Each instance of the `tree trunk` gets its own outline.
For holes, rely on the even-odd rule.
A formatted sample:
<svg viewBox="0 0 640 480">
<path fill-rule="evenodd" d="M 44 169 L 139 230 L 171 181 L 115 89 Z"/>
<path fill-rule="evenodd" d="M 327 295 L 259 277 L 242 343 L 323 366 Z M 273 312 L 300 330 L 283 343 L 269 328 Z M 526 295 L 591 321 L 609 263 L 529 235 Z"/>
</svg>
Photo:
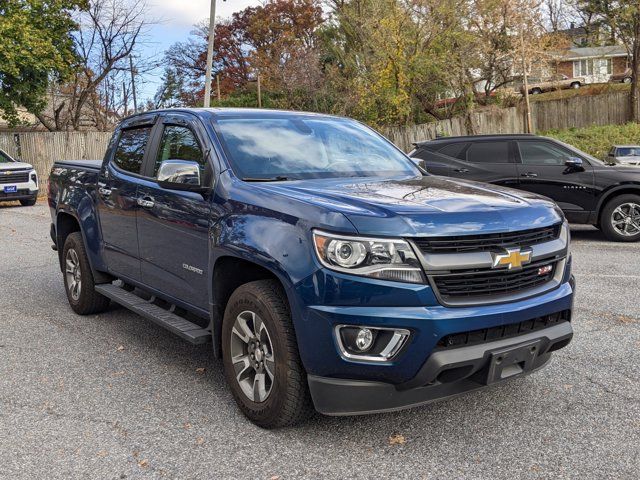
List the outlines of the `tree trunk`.
<svg viewBox="0 0 640 480">
<path fill-rule="evenodd" d="M 640 123 L 640 36 L 637 35 L 633 43 L 633 53 L 631 61 L 632 73 L 632 81 L 630 97 L 630 103 L 632 120 L 635 122 Z"/>
</svg>

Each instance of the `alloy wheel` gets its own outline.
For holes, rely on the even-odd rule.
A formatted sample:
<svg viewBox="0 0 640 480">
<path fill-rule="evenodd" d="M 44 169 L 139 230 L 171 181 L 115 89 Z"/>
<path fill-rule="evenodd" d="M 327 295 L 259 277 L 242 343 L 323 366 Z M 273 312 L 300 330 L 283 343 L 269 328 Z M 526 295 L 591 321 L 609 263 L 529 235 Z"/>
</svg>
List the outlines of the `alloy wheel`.
<svg viewBox="0 0 640 480">
<path fill-rule="evenodd" d="M 70 247 L 67 252 L 65 261 L 66 265 L 65 272 L 67 283 L 67 287 L 73 300 L 78 301 L 81 293 L 82 282 L 80 262 L 76 250 Z"/>
<path fill-rule="evenodd" d="M 232 330 L 230 342 L 230 351 L 236 379 L 244 395 L 250 400 L 257 403 L 262 403 L 270 396 L 275 380 L 275 359 L 270 336 L 266 324 L 254 311 L 243 311 L 236 318 Z"/>
<path fill-rule="evenodd" d="M 611 217 L 611 223 L 615 231 L 622 236 L 634 236 L 640 234 L 640 205 L 633 203 L 623 203 L 614 210 Z"/>
</svg>

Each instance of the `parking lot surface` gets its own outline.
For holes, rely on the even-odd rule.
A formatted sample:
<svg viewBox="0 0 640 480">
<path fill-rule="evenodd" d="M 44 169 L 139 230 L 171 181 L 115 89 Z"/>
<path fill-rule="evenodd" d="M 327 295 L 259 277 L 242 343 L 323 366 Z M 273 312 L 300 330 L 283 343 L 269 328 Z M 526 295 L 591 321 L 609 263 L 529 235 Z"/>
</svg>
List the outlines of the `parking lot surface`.
<svg viewBox="0 0 640 480">
<path fill-rule="evenodd" d="M 638 478 L 640 468 L 640 245 L 607 243 L 599 232 L 587 226 L 573 229 L 574 270 L 578 284 L 574 320 L 575 337 L 570 346 L 556 353 L 548 367 L 532 375 L 450 400 L 403 412 L 337 419 L 318 415 L 300 427 L 265 432 L 241 416 L 224 382 L 221 362 L 211 356 L 210 345 L 192 346 L 159 327 L 115 305 L 104 314 L 86 317 L 75 315 L 68 306 L 58 265 L 48 236 L 50 220 L 45 204 L 32 207 L 0 206 L 0 478 L 228 478 L 232 479 L 365 478 Z"/>
</svg>

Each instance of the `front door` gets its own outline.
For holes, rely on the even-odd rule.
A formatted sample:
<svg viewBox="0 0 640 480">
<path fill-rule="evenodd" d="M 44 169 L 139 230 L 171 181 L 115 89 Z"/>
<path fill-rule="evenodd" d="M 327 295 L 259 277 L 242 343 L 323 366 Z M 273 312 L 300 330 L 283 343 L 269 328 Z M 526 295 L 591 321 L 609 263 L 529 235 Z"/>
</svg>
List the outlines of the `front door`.
<svg viewBox="0 0 640 480">
<path fill-rule="evenodd" d="M 138 226 L 142 276 L 143 283 L 168 296 L 204 310 L 208 308 L 209 225 L 211 207 L 210 196 L 197 193 L 163 189 L 154 181 L 161 163 L 165 160 L 188 160 L 198 162 L 201 166 L 201 176 L 204 185 L 212 185 L 213 171 L 204 148 L 206 133 L 197 122 L 186 115 L 172 114 L 164 117 L 154 137 L 153 157 L 148 164 L 146 174 L 147 179 L 139 186 L 138 197 L 145 202 L 138 215 Z"/>
<path fill-rule="evenodd" d="M 99 174 L 97 197 L 97 206 L 103 242 L 104 255 L 110 272 L 132 280 L 139 281 L 141 273 L 138 246 L 138 237 L 136 225 L 137 214 L 139 207 L 137 202 L 139 180 L 144 158 L 152 127 L 150 124 L 129 128 L 124 128 L 120 131 L 115 145 L 110 148 L 107 154 L 108 159 Z"/>
<path fill-rule="evenodd" d="M 570 221 L 586 221 L 590 212 L 595 210 L 596 196 L 593 168 L 584 158 L 582 168 L 566 167 L 567 159 L 578 156 L 573 152 L 548 140 L 536 139 L 518 141 L 520 163 L 518 165 L 520 184 L 521 189 L 546 196 L 554 200 L 567 215 Z"/>
</svg>

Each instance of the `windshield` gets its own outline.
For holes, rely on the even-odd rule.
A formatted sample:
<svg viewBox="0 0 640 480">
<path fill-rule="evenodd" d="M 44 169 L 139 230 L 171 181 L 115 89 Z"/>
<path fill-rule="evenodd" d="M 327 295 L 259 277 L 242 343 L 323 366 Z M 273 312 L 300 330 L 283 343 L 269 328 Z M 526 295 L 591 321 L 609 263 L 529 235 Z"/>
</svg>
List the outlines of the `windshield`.
<svg viewBox="0 0 640 480">
<path fill-rule="evenodd" d="M 617 152 L 617 156 L 640 156 L 640 147 L 621 147 L 623 148 L 618 148 Z"/>
<path fill-rule="evenodd" d="M 4 152 L 0 150 L 0 163 L 14 163 L 14 160 L 13 160 Z"/>
<path fill-rule="evenodd" d="M 405 155 L 370 129 L 352 120 L 336 118 L 321 118 L 297 116 L 260 117 L 248 118 L 244 117 L 217 118 L 215 126 L 235 172 L 240 178 L 253 181 L 343 177 L 362 177 L 408 175 L 420 175 L 419 171 Z"/>
</svg>

